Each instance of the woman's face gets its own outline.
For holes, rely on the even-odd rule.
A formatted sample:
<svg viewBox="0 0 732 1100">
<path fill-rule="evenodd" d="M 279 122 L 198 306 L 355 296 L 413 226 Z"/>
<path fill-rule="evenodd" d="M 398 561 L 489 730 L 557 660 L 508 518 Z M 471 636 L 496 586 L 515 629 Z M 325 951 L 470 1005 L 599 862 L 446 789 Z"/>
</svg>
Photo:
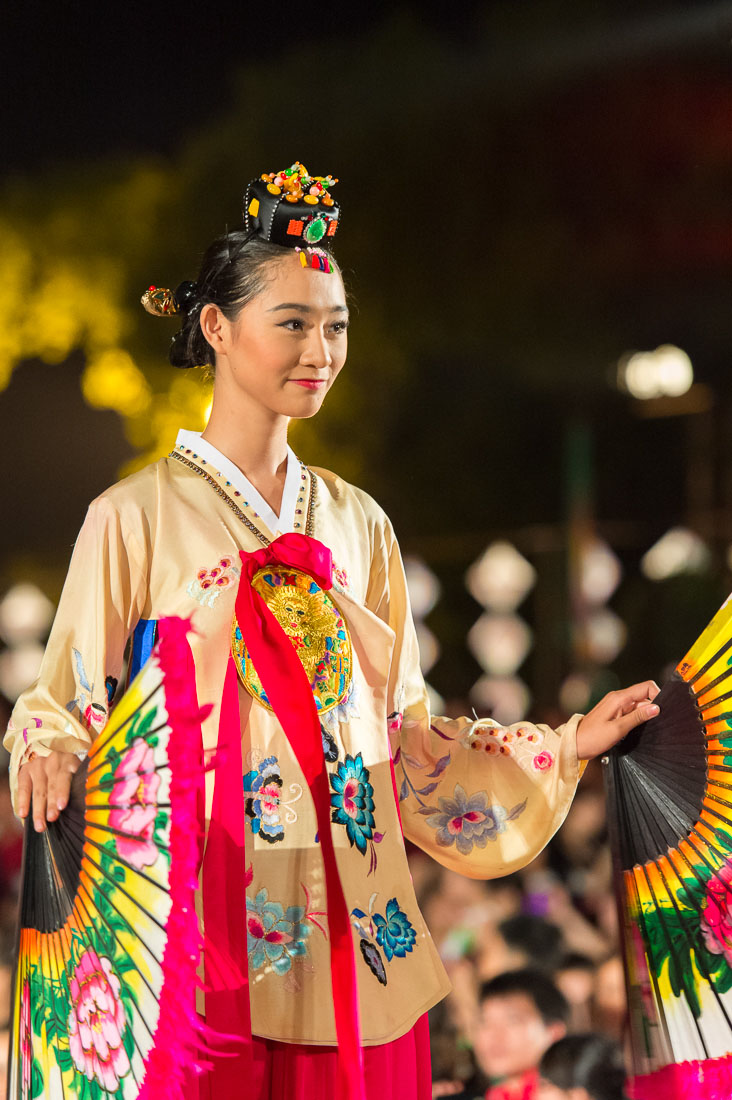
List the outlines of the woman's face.
<svg viewBox="0 0 732 1100">
<path fill-rule="evenodd" d="M 348 315 L 342 277 L 335 268 L 329 273 L 302 266 L 298 255 L 294 251 L 274 264 L 263 290 L 241 310 L 235 321 L 229 322 L 216 307 L 209 305 L 202 310 L 201 322 L 204 333 L 216 352 L 217 387 L 225 389 L 227 401 L 233 406 L 256 405 L 272 414 L 305 419 L 317 412 L 346 359 Z"/>
</svg>

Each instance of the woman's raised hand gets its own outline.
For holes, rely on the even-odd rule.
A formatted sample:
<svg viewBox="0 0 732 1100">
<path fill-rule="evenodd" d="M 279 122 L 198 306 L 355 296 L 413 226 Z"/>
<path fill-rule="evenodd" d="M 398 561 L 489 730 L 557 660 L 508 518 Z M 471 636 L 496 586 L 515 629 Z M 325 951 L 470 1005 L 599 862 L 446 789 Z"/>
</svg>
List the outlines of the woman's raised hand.
<svg viewBox="0 0 732 1100">
<path fill-rule="evenodd" d="M 32 816 L 35 829 L 40 832 L 45 830 L 46 821 L 55 821 L 68 802 L 72 777 L 81 765 L 81 760 L 73 753 L 55 751 L 44 757 L 36 756 L 23 764 L 19 771 L 17 797 L 17 812 L 19 817 L 24 818 L 28 815 L 32 802 Z"/>
<path fill-rule="evenodd" d="M 580 760 L 593 758 L 605 752 L 628 734 L 631 730 L 659 713 L 659 707 L 652 702 L 660 689 L 654 681 L 646 681 L 624 689 L 610 692 L 591 710 L 581 720 L 577 729 L 577 753 Z"/>
</svg>

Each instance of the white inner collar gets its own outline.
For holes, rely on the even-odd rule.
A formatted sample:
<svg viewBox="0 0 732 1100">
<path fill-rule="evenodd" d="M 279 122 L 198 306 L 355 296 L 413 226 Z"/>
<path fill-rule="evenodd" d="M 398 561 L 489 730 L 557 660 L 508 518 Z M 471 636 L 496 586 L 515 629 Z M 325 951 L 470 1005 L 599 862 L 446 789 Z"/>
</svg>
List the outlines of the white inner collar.
<svg viewBox="0 0 732 1100">
<path fill-rule="evenodd" d="M 300 462 L 290 447 L 287 448 L 287 470 L 279 517 L 273 510 L 246 476 L 233 462 L 206 440 L 201 437 L 201 433 L 187 430 L 179 430 L 175 445 L 186 447 L 215 467 L 244 497 L 245 501 L 254 511 L 256 517 L 260 518 L 274 535 L 290 533 L 294 530 L 295 511 L 300 483 Z"/>
</svg>

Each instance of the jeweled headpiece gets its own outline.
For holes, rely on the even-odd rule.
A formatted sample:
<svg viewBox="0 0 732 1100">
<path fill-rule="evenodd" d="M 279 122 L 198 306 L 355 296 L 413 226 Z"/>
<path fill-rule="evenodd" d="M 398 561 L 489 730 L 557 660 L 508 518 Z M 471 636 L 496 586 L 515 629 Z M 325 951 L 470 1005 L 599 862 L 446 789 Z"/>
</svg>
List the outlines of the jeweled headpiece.
<svg viewBox="0 0 732 1100">
<path fill-rule="evenodd" d="M 279 172 L 266 173 L 250 182 L 245 192 L 243 215 L 245 236 L 231 252 L 227 262 L 232 263 L 249 240 L 258 239 L 294 249 L 299 255 L 301 264 L 329 273 L 333 268 L 327 250 L 339 226 L 340 208 L 329 191 L 339 181 L 330 176 L 311 176 L 300 162 L 296 161 L 291 167 Z M 201 290 L 196 283 L 186 281 L 173 290 L 152 286 L 141 296 L 141 304 L 151 315 L 164 317 L 191 312 L 202 304 Z"/>
<path fill-rule="evenodd" d="M 338 181 L 329 175 L 325 177 L 311 176 L 302 164 L 296 161 L 291 167 L 281 172 L 265 174 L 251 182 L 247 188 L 244 200 L 244 217 L 246 229 L 262 239 L 287 247 L 298 248 L 304 258 L 303 249 L 327 248 L 337 230 L 340 216 L 340 207 L 329 192 Z M 316 262 L 312 266 L 322 266 Z"/>
</svg>

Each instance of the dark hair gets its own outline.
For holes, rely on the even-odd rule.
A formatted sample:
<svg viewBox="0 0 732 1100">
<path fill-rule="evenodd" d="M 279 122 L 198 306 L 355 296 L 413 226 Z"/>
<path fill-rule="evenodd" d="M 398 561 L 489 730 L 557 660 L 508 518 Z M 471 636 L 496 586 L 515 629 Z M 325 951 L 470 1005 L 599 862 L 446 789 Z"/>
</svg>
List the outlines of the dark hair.
<svg viewBox="0 0 732 1100">
<path fill-rule="evenodd" d="M 560 929 L 554 924 L 542 917 L 529 914 L 520 914 L 506 919 L 499 924 L 498 930 L 508 946 L 522 951 L 527 955 L 530 965 L 545 972 L 555 972 L 561 957 L 563 949 L 563 938 Z"/>
<path fill-rule="evenodd" d="M 479 1002 L 481 1006 L 487 1000 L 517 994 L 524 994 L 533 1002 L 543 1021 L 547 1025 L 555 1022 L 568 1023 L 570 1007 L 565 997 L 549 978 L 539 970 L 526 968 L 502 973 L 482 984 L 479 994 Z"/>
<path fill-rule="evenodd" d="M 568 952 L 561 957 L 557 966 L 557 971 L 578 970 L 587 971 L 593 973 L 597 970 L 597 963 L 587 955 L 577 952 Z"/>
<path fill-rule="evenodd" d="M 588 1033 L 565 1037 L 554 1043 L 543 1055 L 539 1069 L 540 1075 L 559 1089 L 585 1088 L 593 1100 L 624 1100 L 624 1090 L 625 1072 L 621 1050 L 618 1044 L 609 1038 L 596 1034 Z"/>
<path fill-rule="evenodd" d="M 200 327 L 200 313 L 203 306 L 209 303 L 217 305 L 228 320 L 233 321 L 243 307 L 263 291 L 276 263 L 292 253 L 292 249 L 256 238 L 251 238 L 243 228 L 217 238 L 209 247 L 204 255 L 196 284 L 184 283 L 174 292 L 184 317 L 181 329 L 173 338 L 168 356 L 172 365 L 182 368 L 215 364 L 215 355 Z M 334 258 L 329 254 L 332 264 L 337 268 Z"/>
</svg>

